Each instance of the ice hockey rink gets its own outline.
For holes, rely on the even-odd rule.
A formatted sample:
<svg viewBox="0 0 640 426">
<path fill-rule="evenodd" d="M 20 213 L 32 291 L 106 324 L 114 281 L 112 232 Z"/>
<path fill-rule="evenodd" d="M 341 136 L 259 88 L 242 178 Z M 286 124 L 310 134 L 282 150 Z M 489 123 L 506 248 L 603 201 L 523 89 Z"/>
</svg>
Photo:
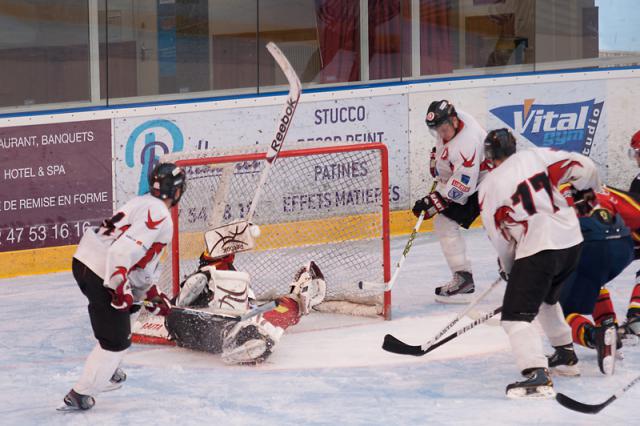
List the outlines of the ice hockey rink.
<svg viewBox="0 0 640 426">
<path fill-rule="evenodd" d="M 508 400 L 503 393 L 506 385 L 520 377 L 512 357 L 506 336 L 495 321 L 475 328 L 421 358 L 388 353 L 380 349 L 384 334 L 390 333 L 412 344 L 423 344 L 465 308 L 461 305 L 441 305 L 433 302 L 433 288 L 450 277 L 435 237 L 426 233 L 417 237 L 393 291 L 393 321 L 313 313 L 285 333 L 271 358 L 261 366 L 226 366 L 217 356 L 171 347 L 133 345 L 122 364 L 129 377 L 123 389 L 97 396 L 95 408 L 87 412 L 58 413 L 55 409 L 81 373 L 82 363 L 95 343 L 89 324 L 85 301 L 70 273 L 53 274 L 0 280 L 0 425 L 121 425 L 125 424 L 314 425 L 570 425 L 635 424 L 640 387 L 634 388 L 595 416 L 569 411 L 554 400 Z M 622 349 L 626 359 L 617 363 L 614 376 L 604 376 L 598 370 L 595 351 L 577 348 L 582 374 L 579 378 L 554 377 L 556 390 L 586 403 L 601 403 L 640 372 L 639 346 Z M 497 276 L 496 257 L 482 229 L 466 232 L 469 253 L 473 263 L 477 289 L 484 290 Z M 619 317 L 624 317 L 638 263 L 633 264 L 609 286 Z M 493 291 L 478 309 L 487 310 L 499 306 L 503 287 Z M 392 239 L 392 260 L 396 262 L 408 238 L 403 236 Z"/>
</svg>

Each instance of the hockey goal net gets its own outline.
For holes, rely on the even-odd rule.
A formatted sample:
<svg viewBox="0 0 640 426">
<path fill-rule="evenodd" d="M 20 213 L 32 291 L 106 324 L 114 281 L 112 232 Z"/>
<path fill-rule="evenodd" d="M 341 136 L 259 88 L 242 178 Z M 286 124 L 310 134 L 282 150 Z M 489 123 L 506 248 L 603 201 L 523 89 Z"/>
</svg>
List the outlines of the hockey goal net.
<svg viewBox="0 0 640 426">
<path fill-rule="evenodd" d="M 258 300 L 271 300 L 286 294 L 296 272 L 311 259 L 319 266 L 327 282 L 327 297 L 317 310 L 358 315 L 380 315 L 386 318 L 390 316 L 390 293 L 359 289 L 357 283 L 361 281 L 385 282 L 389 280 L 389 208 L 387 150 L 384 144 L 368 143 L 351 145 L 336 145 L 281 151 L 265 182 L 252 222 L 259 225 L 261 231 L 254 250 L 237 254 L 234 263 L 236 269 L 250 273 L 252 288 Z M 209 229 L 241 219 L 247 214 L 265 163 L 265 154 L 235 150 L 197 151 L 167 155 L 160 160 L 174 162 L 186 170 L 188 187 L 177 208 L 173 209 L 174 235 L 168 256 L 163 260 L 161 285 L 168 294 L 177 294 L 180 281 L 197 270 L 199 257 L 205 248 L 204 233 Z"/>
</svg>

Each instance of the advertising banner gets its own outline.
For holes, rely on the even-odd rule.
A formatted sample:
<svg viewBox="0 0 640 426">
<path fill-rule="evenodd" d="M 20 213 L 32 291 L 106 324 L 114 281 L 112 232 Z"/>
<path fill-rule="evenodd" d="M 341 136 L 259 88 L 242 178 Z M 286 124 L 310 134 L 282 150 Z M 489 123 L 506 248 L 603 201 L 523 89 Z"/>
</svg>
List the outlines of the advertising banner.
<svg viewBox="0 0 640 426">
<path fill-rule="evenodd" d="M 96 120 L 68 123 L 0 128 L 0 179 L 2 183 L 2 191 L 0 197 L 0 252 L 74 244 L 78 242 L 86 227 L 97 223 L 112 214 L 111 120 Z"/>
<path fill-rule="evenodd" d="M 489 88 L 488 92 L 489 102 L 489 128 L 507 127 L 514 133 L 520 145 L 532 145 L 577 152 L 590 157 L 598 166 L 603 178 L 607 178 L 607 164 L 608 160 L 606 106 L 606 82 L 602 80 L 552 83 Z"/>
<path fill-rule="evenodd" d="M 280 103 L 257 107 L 233 108 L 199 112 L 176 114 L 164 117 L 140 117 L 115 120 L 116 198 L 120 204 L 132 196 L 148 191 L 147 176 L 149 171 L 162 155 L 175 152 L 203 150 L 219 148 L 255 147 L 254 152 L 266 151 L 275 130 L 275 122 L 281 108 Z M 324 144 L 382 142 L 389 148 L 390 196 L 391 208 L 409 208 L 408 187 L 409 175 L 407 129 L 408 125 L 407 95 L 389 95 L 384 96 L 301 103 L 298 107 L 283 150 L 307 147 L 311 143 L 320 146 Z M 301 176 L 300 179 L 316 179 L 312 168 L 309 176 Z"/>
</svg>

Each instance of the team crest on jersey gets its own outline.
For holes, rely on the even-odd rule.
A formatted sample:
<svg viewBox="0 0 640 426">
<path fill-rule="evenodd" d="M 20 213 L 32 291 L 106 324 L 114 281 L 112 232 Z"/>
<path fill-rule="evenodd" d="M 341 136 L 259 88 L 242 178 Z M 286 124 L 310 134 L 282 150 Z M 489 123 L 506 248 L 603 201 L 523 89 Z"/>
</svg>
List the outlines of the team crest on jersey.
<svg viewBox="0 0 640 426">
<path fill-rule="evenodd" d="M 504 106 L 491 109 L 490 112 L 512 128 L 517 133 L 521 135 L 539 147 L 546 147 L 578 152 L 588 156 L 593 145 L 596 132 L 603 111 L 604 101 L 598 102 L 594 99 L 580 102 L 561 104 L 534 104 L 535 99 L 525 99 L 522 104 Z"/>
<path fill-rule="evenodd" d="M 463 184 L 467 185 L 470 181 L 470 176 L 466 175 L 467 174 L 462 174 L 460 179 Z"/>
<path fill-rule="evenodd" d="M 448 197 L 449 198 L 453 200 L 459 199 L 463 194 L 461 191 L 456 188 L 451 188 L 447 195 Z"/>
</svg>

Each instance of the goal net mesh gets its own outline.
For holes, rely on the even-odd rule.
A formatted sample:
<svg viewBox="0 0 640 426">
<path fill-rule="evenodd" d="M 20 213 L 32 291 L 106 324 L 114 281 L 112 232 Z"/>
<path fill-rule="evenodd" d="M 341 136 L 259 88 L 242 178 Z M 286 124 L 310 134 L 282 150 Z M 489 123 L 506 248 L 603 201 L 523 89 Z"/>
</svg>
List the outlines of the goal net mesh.
<svg viewBox="0 0 640 426">
<path fill-rule="evenodd" d="M 344 302 L 375 307 L 375 313 L 382 314 L 384 303 L 382 291 L 360 290 L 357 284 L 360 280 L 382 282 L 388 277 L 388 191 L 385 147 L 379 143 L 347 146 L 328 146 L 282 151 L 270 170 L 252 220 L 261 230 L 254 250 L 237 254 L 234 263 L 236 269 L 250 273 L 252 288 L 258 300 L 271 300 L 288 292 L 295 273 L 312 259 L 324 274 L 327 285 L 326 310 L 331 311 L 331 302 Z M 161 285 L 166 292 L 175 293 L 181 280 L 197 270 L 199 257 L 205 248 L 204 232 L 212 228 L 242 219 L 246 216 L 266 163 L 263 154 L 237 150 L 198 151 L 162 157 L 163 162 L 171 161 L 183 166 L 187 175 L 187 189 L 179 204 L 177 227 L 179 242 L 173 241 L 167 257 L 163 260 Z M 180 269 L 174 272 L 174 264 Z"/>
</svg>

